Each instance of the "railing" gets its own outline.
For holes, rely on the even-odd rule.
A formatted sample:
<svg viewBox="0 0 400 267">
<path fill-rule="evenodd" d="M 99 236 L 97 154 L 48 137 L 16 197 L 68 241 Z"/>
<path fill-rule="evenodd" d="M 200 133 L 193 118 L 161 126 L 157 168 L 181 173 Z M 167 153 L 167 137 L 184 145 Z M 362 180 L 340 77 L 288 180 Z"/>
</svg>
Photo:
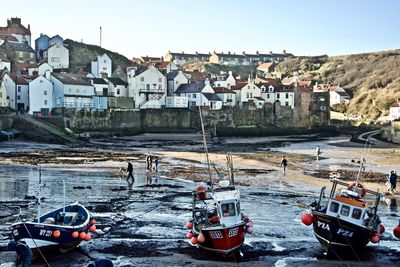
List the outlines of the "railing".
<svg viewBox="0 0 400 267">
<path fill-rule="evenodd" d="M 162 94 L 166 93 L 166 90 L 164 89 L 155 88 L 151 89 L 152 88 L 147 89 L 145 88 L 141 88 L 140 87 L 139 92 L 144 93 L 162 93 Z"/>
<path fill-rule="evenodd" d="M 63 102 L 63 107 L 66 108 L 84 109 L 92 109 L 94 108 L 94 104 L 92 103 L 85 103 L 69 102 Z"/>
</svg>

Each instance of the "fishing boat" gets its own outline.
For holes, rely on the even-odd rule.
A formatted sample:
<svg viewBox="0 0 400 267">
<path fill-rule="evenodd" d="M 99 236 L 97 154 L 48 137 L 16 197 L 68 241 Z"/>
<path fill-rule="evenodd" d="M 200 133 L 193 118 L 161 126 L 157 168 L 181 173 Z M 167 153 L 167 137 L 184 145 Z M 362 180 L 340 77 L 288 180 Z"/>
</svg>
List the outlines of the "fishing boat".
<svg viewBox="0 0 400 267">
<path fill-rule="evenodd" d="M 200 114 L 204 146 L 207 159 L 209 178 L 208 187 L 199 186 L 192 192 L 192 219 L 186 223 L 186 227 L 191 231 L 186 235 L 190 240 L 191 244 L 210 251 L 229 255 L 236 254 L 245 241 L 245 234 L 253 232 L 253 222 L 247 217 L 242 214 L 240 206 L 240 191 L 235 188 L 234 181 L 232 156 L 227 154 L 227 162 L 229 177 L 214 184 L 212 180 L 203 122 L 200 108 Z"/>
<path fill-rule="evenodd" d="M 61 252 L 65 252 L 78 246 L 83 240 L 88 242 L 91 238 L 90 232 L 94 232 L 96 229 L 96 222 L 85 207 L 77 202 L 69 205 L 65 205 L 65 180 L 64 183 L 64 202 L 63 206 L 44 214 L 41 214 L 41 187 L 39 188 L 38 209 L 38 215 L 33 221 L 23 221 L 15 223 L 11 225 L 13 239 L 17 242 L 19 241 L 23 241 L 31 248 L 33 252 L 37 252 L 41 253 L 43 249 L 57 249 Z"/>
<path fill-rule="evenodd" d="M 358 180 L 353 183 L 349 183 L 335 178 L 330 180 L 332 183 L 332 188 L 325 204 L 321 202 L 324 195 L 325 187 L 321 189 L 319 200 L 313 206 L 310 213 L 306 213 L 302 215 L 302 222 L 306 225 L 313 225 L 314 234 L 323 247 L 330 255 L 337 256 L 354 252 L 356 253 L 366 246 L 369 242 L 376 243 L 380 241 L 381 235 L 385 230 L 377 214 L 379 202 L 382 196 L 379 192 L 366 189 Z M 367 202 L 367 196 L 371 196 L 372 203 Z M 338 189 L 338 185 L 343 187 Z"/>
</svg>

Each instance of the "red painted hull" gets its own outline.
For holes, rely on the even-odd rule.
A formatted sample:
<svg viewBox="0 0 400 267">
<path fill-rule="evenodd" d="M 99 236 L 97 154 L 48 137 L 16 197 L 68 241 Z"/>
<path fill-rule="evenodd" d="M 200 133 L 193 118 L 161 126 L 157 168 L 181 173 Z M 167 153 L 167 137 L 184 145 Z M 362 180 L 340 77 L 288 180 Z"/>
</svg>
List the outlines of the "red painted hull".
<svg viewBox="0 0 400 267">
<path fill-rule="evenodd" d="M 244 229 L 245 225 L 244 223 L 238 225 L 227 228 L 220 227 L 216 227 L 204 228 L 201 231 L 205 237 L 205 241 L 201 243 L 199 241 L 198 245 L 203 248 L 212 251 L 227 254 L 232 252 L 238 249 L 243 245 L 245 238 L 245 233 L 246 233 Z"/>
</svg>

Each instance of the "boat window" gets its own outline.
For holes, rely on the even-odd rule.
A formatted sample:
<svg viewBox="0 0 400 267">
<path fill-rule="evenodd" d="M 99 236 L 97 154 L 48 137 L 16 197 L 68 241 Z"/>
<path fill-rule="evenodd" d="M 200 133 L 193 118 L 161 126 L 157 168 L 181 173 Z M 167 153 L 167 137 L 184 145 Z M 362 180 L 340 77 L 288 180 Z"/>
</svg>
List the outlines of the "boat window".
<svg viewBox="0 0 400 267">
<path fill-rule="evenodd" d="M 339 209 L 339 204 L 336 202 L 331 202 L 330 207 L 330 212 L 332 212 L 337 213 Z"/>
<path fill-rule="evenodd" d="M 233 203 L 226 203 L 228 204 L 223 204 L 221 205 L 222 215 L 225 217 L 231 216 L 235 216 L 236 215 L 235 208 L 235 204 Z"/>
<path fill-rule="evenodd" d="M 340 214 L 344 216 L 349 216 L 350 208 L 349 206 L 345 205 L 343 205 L 341 209 Z"/>
<path fill-rule="evenodd" d="M 237 202 L 236 204 L 237 214 L 240 214 L 240 202 Z"/>
<path fill-rule="evenodd" d="M 362 210 L 357 208 L 354 208 L 352 214 L 352 218 L 356 219 L 360 219 L 362 214 Z"/>
</svg>

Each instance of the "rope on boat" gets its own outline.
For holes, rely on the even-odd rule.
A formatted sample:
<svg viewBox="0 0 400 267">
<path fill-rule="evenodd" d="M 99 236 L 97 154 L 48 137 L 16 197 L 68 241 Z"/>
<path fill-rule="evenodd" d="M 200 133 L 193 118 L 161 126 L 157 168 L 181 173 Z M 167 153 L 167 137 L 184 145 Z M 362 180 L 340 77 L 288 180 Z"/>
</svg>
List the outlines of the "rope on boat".
<svg viewBox="0 0 400 267">
<path fill-rule="evenodd" d="M 25 223 L 23 221 L 23 224 L 25 228 L 33 242 L 36 246 L 41 256 L 44 260 L 47 266 L 50 267 L 51 267 L 44 255 L 37 244 L 36 243 L 27 227 Z"/>
</svg>

